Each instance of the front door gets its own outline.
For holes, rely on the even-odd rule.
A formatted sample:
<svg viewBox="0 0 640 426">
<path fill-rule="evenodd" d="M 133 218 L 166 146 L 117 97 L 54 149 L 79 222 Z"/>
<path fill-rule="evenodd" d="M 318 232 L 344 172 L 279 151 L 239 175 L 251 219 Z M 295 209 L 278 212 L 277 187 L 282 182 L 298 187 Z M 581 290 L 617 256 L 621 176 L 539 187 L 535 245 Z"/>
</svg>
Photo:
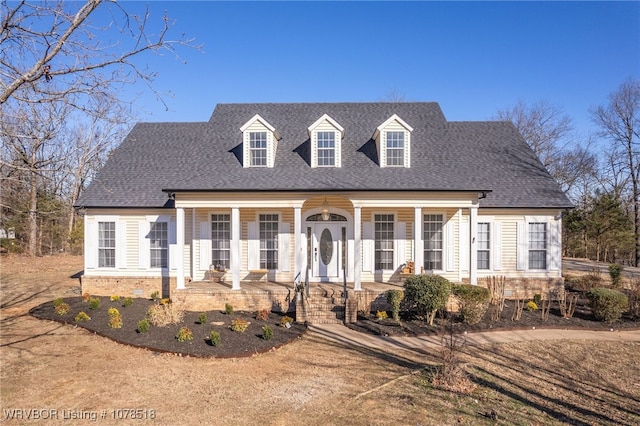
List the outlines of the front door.
<svg viewBox="0 0 640 426">
<path fill-rule="evenodd" d="M 324 222 L 314 223 L 312 255 L 313 271 L 313 275 L 322 281 L 334 279 L 339 277 L 341 253 L 340 235 L 341 227 L 339 223 Z"/>
</svg>

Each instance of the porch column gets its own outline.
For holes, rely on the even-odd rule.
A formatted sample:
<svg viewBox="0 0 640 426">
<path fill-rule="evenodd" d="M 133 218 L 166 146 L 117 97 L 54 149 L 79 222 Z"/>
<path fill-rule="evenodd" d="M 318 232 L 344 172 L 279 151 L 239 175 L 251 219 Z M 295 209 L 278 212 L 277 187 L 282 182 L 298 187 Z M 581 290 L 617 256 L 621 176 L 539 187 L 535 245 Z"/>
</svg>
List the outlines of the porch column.
<svg viewBox="0 0 640 426">
<path fill-rule="evenodd" d="M 240 263 L 241 259 L 240 240 L 240 213 L 238 207 L 232 207 L 231 222 L 231 246 L 230 265 L 232 276 L 232 290 L 240 290 Z"/>
<path fill-rule="evenodd" d="M 178 207 L 176 210 L 176 234 L 177 256 L 178 256 L 177 263 L 177 275 L 176 279 L 177 283 L 177 289 L 185 289 L 184 268 L 184 255 L 185 229 L 185 223 L 184 208 Z"/>
<path fill-rule="evenodd" d="M 413 251 L 414 273 L 418 274 L 422 272 L 423 264 L 424 260 L 423 247 L 423 242 L 422 229 L 423 225 L 422 208 L 420 207 L 414 207 L 414 222 Z"/>
<path fill-rule="evenodd" d="M 300 282 L 304 282 L 305 279 L 302 275 L 303 261 L 302 244 L 302 240 L 303 236 L 301 226 L 301 207 L 294 207 L 294 224 L 293 228 L 294 242 L 294 259 L 295 263 L 294 270 L 294 280 L 298 278 Z"/>
<path fill-rule="evenodd" d="M 361 207 L 355 205 L 354 210 L 354 258 L 354 290 L 358 291 L 362 290 L 361 285 L 362 257 L 361 227 Z"/>
<path fill-rule="evenodd" d="M 477 285 L 477 220 L 477 216 L 478 208 L 477 204 L 470 208 L 470 257 L 469 255 L 470 263 L 469 267 L 470 275 L 469 277 L 471 285 Z"/>
</svg>

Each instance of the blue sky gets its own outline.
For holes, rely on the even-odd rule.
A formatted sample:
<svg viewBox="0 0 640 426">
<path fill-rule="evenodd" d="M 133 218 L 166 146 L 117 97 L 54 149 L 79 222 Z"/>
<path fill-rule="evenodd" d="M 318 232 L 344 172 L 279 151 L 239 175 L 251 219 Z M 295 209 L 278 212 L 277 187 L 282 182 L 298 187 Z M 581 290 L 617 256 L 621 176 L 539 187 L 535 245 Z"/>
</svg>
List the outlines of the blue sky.
<svg viewBox="0 0 640 426">
<path fill-rule="evenodd" d="M 184 33 L 204 45 L 204 53 L 186 49 L 179 49 L 186 65 L 168 56 L 148 55 L 137 59 L 143 65 L 148 65 L 160 72 L 153 86 L 161 92 L 171 91 L 172 95 L 165 98 L 169 111 L 147 91 L 135 103 L 142 121 L 207 121 L 217 103 L 248 102 L 349 102 L 382 100 L 394 91 L 413 101 L 437 101 L 448 120 L 483 120 L 491 118 L 497 110 L 522 100 L 530 104 L 543 98 L 562 108 L 572 117 L 579 133 L 590 131 L 589 108 L 606 102 L 607 96 L 627 78 L 640 78 L 640 2 L 286 2 L 150 2 L 151 20 L 159 19 L 164 11 L 175 21 L 174 35 Z M 122 5 L 129 11 L 141 11 L 147 4 L 140 2 L 126 3 Z"/>
</svg>

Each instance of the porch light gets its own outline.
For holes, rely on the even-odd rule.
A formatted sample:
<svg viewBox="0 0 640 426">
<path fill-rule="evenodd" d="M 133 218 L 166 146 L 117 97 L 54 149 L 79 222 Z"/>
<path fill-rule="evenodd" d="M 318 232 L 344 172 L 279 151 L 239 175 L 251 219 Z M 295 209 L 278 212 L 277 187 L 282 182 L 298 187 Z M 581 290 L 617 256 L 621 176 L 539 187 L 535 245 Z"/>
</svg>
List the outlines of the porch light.
<svg viewBox="0 0 640 426">
<path fill-rule="evenodd" d="M 322 205 L 321 216 L 323 221 L 327 221 L 330 219 L 329 206 L 327 201 L 326 198 L 325 199 Z"/>
</svg>

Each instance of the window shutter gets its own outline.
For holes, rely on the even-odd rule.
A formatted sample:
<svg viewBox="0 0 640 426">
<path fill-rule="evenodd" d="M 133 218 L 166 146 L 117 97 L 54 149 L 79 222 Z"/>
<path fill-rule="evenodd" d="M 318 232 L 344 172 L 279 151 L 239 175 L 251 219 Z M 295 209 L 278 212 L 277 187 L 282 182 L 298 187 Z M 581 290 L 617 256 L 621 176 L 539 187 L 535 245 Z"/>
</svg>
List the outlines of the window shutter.
<svg viewBox="0 0 640 426">
<path fill-rule="evenodd" d="M 278 259 L 279 271 L 286 272 L 290 271 L 290 224 L 287 222 L 280 222 L 280 231 L 278 235 Z"/>
<path fill-rule="evenodd" d="M 374 243 L 373 238 L 373 222 L 363 222 L 363 234 L 362 245 L 363 243 L 362 252 L 363 257 L 362 262 L 362 271 L 373 272 Z"/>
<path fill-rule="evenodd" d="M 502 224 L 499 222 L 493 222 L 493 236 L 492 241 L 493 259 L 493 270 L 496 271 L 502 270 Z"/>
<path fill-rule="evenodd" d="M 526 230 L 525 232 L 526 223 L 522 222 L 517 222 L 517 264 L 516 269 L 522 271 L 527 269 L 527 257 Z"/>
<path fill-rule="evenodd" d="M 177 244 L 176 226 L 176 222 L 169 221 L 168 226 L 168 258 L 168 265 L 172 270 L 176 270 L 178 265 L 179 257 L 181 254 L 178 249 Z"/>
<path fill-rule="evenodd" d="M 453 222 L 449 221 L 446 225 L 446 271 L 455 271 L 455 227 Z"/>
<path fill-rule="evenodd" d="M 85 237 L 85 262 L 86 268 L 91 269 L 96 268 L 96 262 L 98 239 L 98 231 L 97 233 L 98 226 L 96 222 L 87 220 L 86 224 Z"/>
<path fill-rule="evenodd" d="M 211 226 L 209 222 L 201 222 L 200 225 L 200 263 L 200 270 L 209 270 L 211 263 L 211 247 L 210 226 Z"/>
<path fill-rule="evenodd" d="M 460 259 L 460 266 L 461 270 L 465 271 L 469 271 L 469 234 L 470 234 L 468 222 L 460 222 L 460 251 L 459 255 Z"/>
<path fill-rule="evenodd" d="M 127 256 L 126 223 L 119 220 L 116 223 L 116 268 L 121 269 L 126 269 L 127 265 Z"/>
<path fill-rule="evenodd" d="M 549 269 L 552 271 L 556 271 L 560 270 L 561 264 L 561 221 L 549 222 L 550 245 L 549 256 Z"/>
<path fill-rule="evenodd" d="M 144 270 L 148 269 L 149 264 L 148 255 L 150 247 L 149 246 L 149 241 L 147 237 L 149 230 L 149 222 L 143 221 L 145 222 L 139 222 L 139 230 L 138 253 L 139 259 L 138 266 L 140 270 Z"/>
<path fill-rule="evenodd" d="M 394 269 L 397 270 L 400 266 L 406 262 L 406 222 L 397 222 L 396 224 L 395 237 L 395 262 Z"/>
<path fill-rule="evenodd" d="M 258 224 L 257 222 L 250 222 L 247 224 L 248 246 L 248 270 L 255 270 L 259 269 L 260 265 L 260 246 Z"/>
</svg>

